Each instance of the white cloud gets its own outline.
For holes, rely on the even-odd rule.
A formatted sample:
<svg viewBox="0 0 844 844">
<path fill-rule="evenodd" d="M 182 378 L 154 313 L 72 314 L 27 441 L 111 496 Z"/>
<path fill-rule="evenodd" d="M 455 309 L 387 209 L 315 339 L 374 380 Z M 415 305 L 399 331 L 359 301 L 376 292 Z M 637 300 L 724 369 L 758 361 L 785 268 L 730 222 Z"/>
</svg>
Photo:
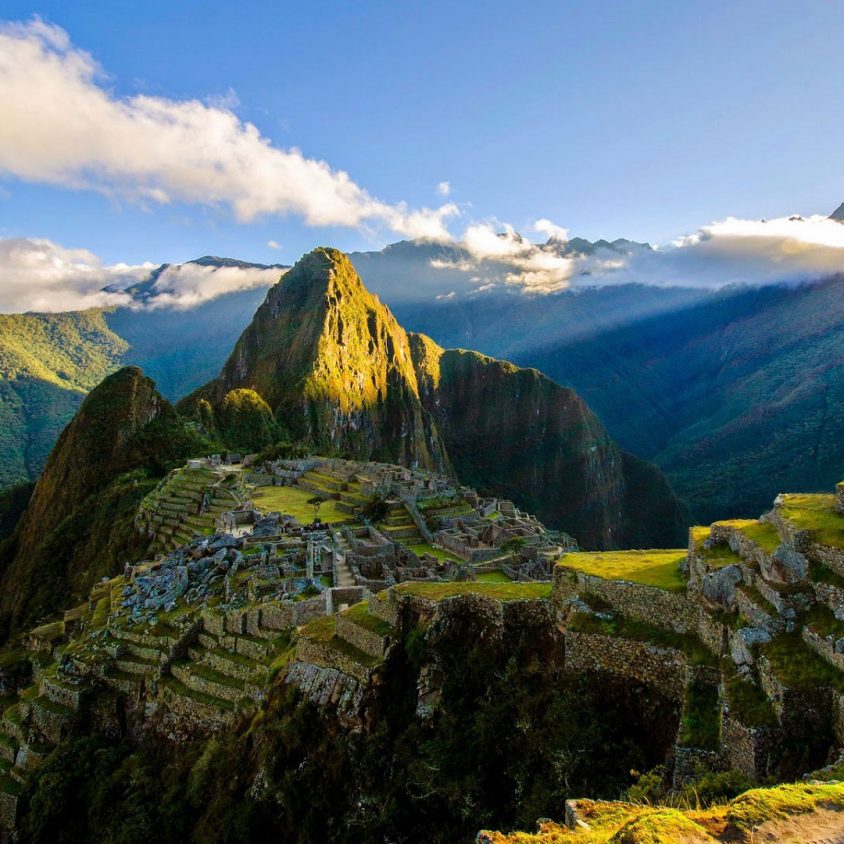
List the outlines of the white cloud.
<svg viewBox="0 0 844 844">
<path fill-rule="evenodd" d="M 81 310 L 88 308 L 127 304 L 130 298 L 121 292 L 104 292 L 101 288 L 111 285 L 121 288 L 147 277 L 153 268 L 152 264 L 133 266 L 122 264 L 105 266 L 97 256 L 85 249 L 66 249 L 46 239 L 0 238 L 0 312 Z"/>
<path fill-rule="evenodd" d="M 692 234 L 683 236 L 666 246 L 649 252 L 639 251 L 631 253 L 620 265 L 609 267 L 603 275 L 597 273 L 594 282 L 635 281 L 656 285 L 673 285 L 715 288 L 731 284 L 759 285 L 810 280 L 844 271 L 844 225 L 822 216 L 801 217 L 791 216 L 762 221 L 728 218 L 702 227 Z"/>
<path fill-rule="evenodd" d="M 171 307 L 189 309 L 224 294 L 257 287 L 270 287 L 278 281 L 282 274 L 281 270 L 275 268 L 219 267 L 188 263 L 177 265 L 170 265 L 159 275 L 154 285 L 154 296 L 149 299 L 146 307 Z"/>
<path fill-rule="evenodd" d="M 148 262 L 140 265 L 115 264 L 106 266 L 94 253 L 84 249 L 67 249 L 47 239 L 0 238 L 0 313 L 29 311 L 52 312 L 119 306 L 159 308 L 163 307 L 190 308 L 227 293 L 258 287 L 270 287 L 282 275 L 278 269 L 254 267 L 217 267 L 190 263 L 168 266 L 158 277 L 153 287 L 153 295 L 145 301 L 137 301 L 124 291 L 130 285 L 147 280 L 157 265 Z"/>
<path fill-rule="evenodd" d="M 435 296 L 435 300 L 441 301 L 442 300 L 450 300 L 456 298 L 457 295 L 456 291 L 451 291 L 448 293 L 439 294 Z"/>
<path fill-rule="evenodd" d="M 449 181 L 440 181 L 437 186 L 437 191 L 439 195 L 446 197 L 450 195 L 451 191 L 451 186 Z"/>
<path fill-rule="evenodd" d="M 241 121 L 231 110 L 236 100 L 233 90 L 209 103 L 144 95 L 117 98 L 104 84 L 102 71 L 89 54 L 74 47 L 65 31 L 36 18 L 29 22 L 0 24 L 0 171 L 30 181 L 94 191 L 135 201 L 153 203 L 185 202 L 229 207 L 239 221 L 249 222 L 259 216 L 295 214 L 310 226 L 387 227 L 402 236 L 443 240 L 450 238 L 444 222 L 458 211 L 451 203 L 438 208 L 409 209 L 404 203 L 388 204 L 371 196 L 345 173 L 323 161 L 307 158 L 300 150 L 275 147 L 253 124 Z"/>
<path fill-rule="evenodd" d="M 475 274 L 482 268 L 484 276 L 497 276 L 503 284 L 521 287 L 529 292 L 544 293 L 556 291 L 566 287 L 576 269 L 576 261 L 573 257 L 562 254 L 552 245 L 535 244 L 523 237 L 509 224 L 497 225 L 485 223 L 476 223 L 467 227 L 462 237 L 456 244 L 462 254 L 457 257 L 432 259 L 429 263 L 432 268 L 455 270 Z"/>
<path fill-rule="evenodd" d="M 270 248 L 276 250 L 281 249 L 281 244 L 275 240 L 271 239 L 268 240 L 266 245 Z"/>
<path fill-rule="evenodd" d="M 559 226 L 544 217 L 535 221 L 531 227 L 532 230 L 544 235 L 548 238 L 564 242 L 569 239 L 569 232 L 567 228 Z"/>
</svg>

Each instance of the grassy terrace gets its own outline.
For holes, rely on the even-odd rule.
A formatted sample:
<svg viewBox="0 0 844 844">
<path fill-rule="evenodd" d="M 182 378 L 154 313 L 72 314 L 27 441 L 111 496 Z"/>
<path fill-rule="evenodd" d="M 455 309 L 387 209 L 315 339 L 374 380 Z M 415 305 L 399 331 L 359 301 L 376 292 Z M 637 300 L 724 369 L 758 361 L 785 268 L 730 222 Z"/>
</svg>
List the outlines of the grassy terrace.
<svg viewBox="0 0 844 844">
<path fill-rule="evenodd" d="M 718 687 L 697 680 L 688 687 L 686 703 L 681 721 L 680 742 L 686 746 L 717 750 L 719 745 L 720 731 L 720 706 Z"/>
<path fill-rule="evenodd" d="M 384 636 L 388 636 L 394 632 L 392 627 L 384 621 L 369 613 L 367 602 L 363 602 L 356 604 L 341 614 L 359 626 L 377 635 Z"/>
<path fill-rule="evenodd" d="M 816 494 L 788 494 L 782 496 L 782 503 L 779 509 L 781 515 L 798 529 L 811 531 L 817 543 L 844 549 L 844 517 L 835 511 L 836 495 Z"/>
<path fill-rule="evenodd" d="M 257 487 L 250 496 L 256 507 L 263 512 L 277 511 L 283 514 L 290 515 L 303 523 L 311 523 L 314 518 L 314 506 L 307 501 L 315 497 L 313 493 L 300 487 L 288 486 Z M 329 499 L 322 502 L 319 508 L 318 516 L 324 523 L 340 523 L 354 521 L 349 513 L 341 511 L 334 500 Z"/>
<path fill-rule="evenodd" d="M 397 595 L 408 594 L 437 601 L 458 595 L 477 594 L 504 601 L 526 599 L 548 599 L 551 594 L 551 583 L 518 583 L 514 582 L 500 583 L 466 582 L 433 583 L 407 582 L 394 587 Z"/>
<path fill-rule="evenodd" d="M 432 545 L 427 543 L 419 543 L 415 544 L 409 544 L 405 546 L 418 556 L 427 553 L 442 561 L 450 560 L 456 562 L 464 562 L 461 558 L 454 554 L 446 550 L 440 548 L 436 548 Z"/>
<path fill-rule="evenodd" d="M 336 620 L 334 616 L 325 616 L 310 622 L 301 629 L 299 635 L 318 643 L 327 646 L 363 666 L 372 668 L 380 664 L 381 660 L 361 651 L 343 639 L 336 635 Z"/>
<path fill-rule="evenodd" d="M 769 644 L 761 646 L 760 651 L 770 662 L 774 673 L 781 682 L 792 688 L 812 690 L 820 686 L 828 686 L 844 692 L 844 676 L 813 651 L 803 640 L 799 632 L 776 636 Z"/>
<path fill-rule="evenodd" d="M 691 664 L 717 666 L 717 660 L 695 635 L 689 634 L 680 634 L 617 615 L 609 619 L 602 619 L 586 613 L 576 613 L 568 620 L 567 629 L 575 632 L 606 635 L 675 649 L 683 652 Z"/>
<path fill-rule="evenodd" d="M 681 591 L 685 589 L 686 582 L 680 569 L 681 564 L 686 560 L 687 552 L 684 548 L 670 550 L 640 550 L 597 552 L 571 552 L 562 556 L 558 564 L 589 575 L 593 575 L 609 580 L 624 580 L 672 591 Z"/>
<path fill-rule="evenodd" d="M 721 521 L 714 523 L 720 526 L 738 529 L 755 544 L 771 554 L 782 543 L 775 527 L 769 523 L 751 519 L 736 519 Z"/>
<path fill-rule="evenodd" d="M 707 526 L 696 526 L 691 528 L 691 537 L 697 555 L 702 558 L 710 569 L 716 570 L 734 564 L 739 564 L 742 560 L 739 554 L 735 552 L 726 544 L 719 544 L 709 548 L 704 547 L 704 543 L 710 538 L 711 528 Z"/>
<path fill-rule="evenodd" d="M 727 657 L 722 662 L 722 675 L 724 682 L 726 697 L 731 713 L 745 726 L 763 727 L 775 726 L 777 722 L 775 714 L 770 702 L 756 684 L 742 680 L 739 676 L 731 659 Z"/>
<path fill-rule="evenodd" d="M 839 621 L 830 609 L 826 605 L 818 604 L 812 608 L 807 620 L 816 633 L 824 637 L 831 636 L 836 639 L 844 637 L 844 621 Z"/>
</svg>

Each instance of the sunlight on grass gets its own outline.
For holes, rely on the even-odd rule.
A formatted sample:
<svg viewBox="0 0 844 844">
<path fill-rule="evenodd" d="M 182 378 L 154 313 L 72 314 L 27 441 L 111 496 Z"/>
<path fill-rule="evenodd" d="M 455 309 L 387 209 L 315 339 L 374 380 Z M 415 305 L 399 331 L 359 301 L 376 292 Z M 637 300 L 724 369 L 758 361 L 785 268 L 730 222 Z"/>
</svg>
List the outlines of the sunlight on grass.
<svg viewBox="0 0 844 844">
<path fill-rule="evenodd" d="M 314 497 L 312 492 L 298 487 L 288 486 L 257 487 L 250 496 L 256 507 L 263 512 L 277 511 L 292 516 L 303 523 L 311 523 L 314 519 L 314 506 L 307 502 Z M 352 522 L 353 518 L 349 513 L 341 511 L 333 500 L 326 500 L 319 506 L 318 517 L 324 522 L 329 523 Z"/>
<path fill-rule="evenodd" d="M 686 585 L 680 567 L 687 557 L 686 549 L 672 549 L 670 550 L 643 550 L 596 552 L 572 552 L 564 555 L 557 564 L 591 575 L 595 575 L 605 579 L 625 580 L 673 591 L 682 591 Z"/>
<path fill-rule="evenodd" d="M 844 547 L 844 517 L 835 511 L 836 495 L 790 494 L 782 496 L 782 504 L 779 509 L 783 517 L 798 529 L 811 531 L 818 543 L 840 548 Z"/>
</svg>

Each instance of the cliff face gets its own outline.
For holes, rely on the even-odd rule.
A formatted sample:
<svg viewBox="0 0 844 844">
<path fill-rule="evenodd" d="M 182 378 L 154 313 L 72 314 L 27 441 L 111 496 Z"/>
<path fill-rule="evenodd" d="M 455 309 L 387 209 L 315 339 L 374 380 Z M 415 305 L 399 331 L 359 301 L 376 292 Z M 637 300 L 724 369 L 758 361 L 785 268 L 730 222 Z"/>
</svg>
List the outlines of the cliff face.
<svg viewBox="0 0 844 844">
<path fill-rule="evenodd" d="M 572 390 L 562 387 L 533 369 L 524 369 L 470 351 L 442 349 L 423 335 L 410 335 L 424 404 L 434 419 L 458 476 L 465 482 L 510 497 L 548 523 L 566 528 L 584 547 L 601 548 L 625 546 L 643 536 L 648 544 L 664 544 L 679 540 L 683 516 L 678 502 L 657 469 L 622 453 L 590 409 Z M 651 515 L 650 506 L 660 511 Z"/>
<path fill-rule="evenodd" d="M 151 480 L 198 445 L 176 416 L 172 406 L 157 393 L 154 383 L 135 367 L 127 367 L 110 376 L 88 395 L 73 420 L 64 430 L 49 457 L 26 510 L 12 536 L 0 548 L 0 636 L 82 597 L 98 577 L 111 573 L 132 550 L 131 520 L 135 505 L 155 481 Z"/>
<path fill-rule="evenodd" d="M 252 389 L 270 405 L 280 423 L 296 438 L 306 440 L 318 451 L 349 453 L 360 459 L 381 460 L 444 470 L 448 462 L 435 431 L 424 416 L 406 334 L 386 307 L 366 290 L 347 257 L 336 250 L 320 248 L 301 259 L 272 289 L 239 340 L 218 378 L 186 400 L 183 407 L 205 398 L 217 410 L 231 389 Z"/>
<path fill-rule="evenodd" d="M 468 351 L 445 351 L 424 335 L 406 334 L 387 308 L 368 292 L 346 256 L 337 250 L 320 248 L 301 259 L 271 291 L 237 344 L 218 378 L 185 400 L 180 407 L 218 418 L 232 390 L 252 390 L 271 407 L 279 424 L 316 450 L 450 471 L 481 490 L 511 498 L 553 526 L 568 530 L 587 548 L 622 547 L 634 538 L 649 545 L 682 542 L 682 510 L 659 471 L 622 453 L 583 401 L 574 393 L 538 373 Z"/>
</svg>

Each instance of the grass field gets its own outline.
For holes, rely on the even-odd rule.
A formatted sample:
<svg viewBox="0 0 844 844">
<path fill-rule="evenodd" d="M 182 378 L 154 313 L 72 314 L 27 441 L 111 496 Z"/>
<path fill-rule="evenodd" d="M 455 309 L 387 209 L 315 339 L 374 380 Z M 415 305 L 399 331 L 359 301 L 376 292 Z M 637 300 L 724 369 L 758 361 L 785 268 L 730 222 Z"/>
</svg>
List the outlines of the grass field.
<svg viewBox="0 0 844 844">
<path fill-rule="evenodd" d="M 551 593 L 551 583 L 499 583 L 465 582 L 433 583 L 407 582 L 394 587 L 398 594 L 410 594 L 434 600 L 440 600 L 457 595 L 473 593 L 504 601 L 509 600 L 544 598 L 549 598 Z"/>
<path fill-rule="evenodd" d="M 588 574 L 611 580 L 625 580 L 673 591 L 682 591 L 686 584 L 679 567 L 688 555 L 686 549 L 672 549 L 670 550 L 643 550 L 596 552 L 573 552 L 565 554 L 560 560 L 559 564 Z"/>
<path fill-rule="evenodd" d="M 298 487 L 286 486 L 256 487 L 251 495 L 251 499 L 257 508 L 263 512 L 277 511 L 294 517 L 302 523 L 311 523 L 314 518 L 314 507 L 307 502 L 314 497 L 312 492 Z M 319 506 L 318 517 L 325 523 L 349 522 L 354 520 L 349 514 L 338 509 L 334 500 L 326 500 Z"/>
<path fill-rule="evenodd" d="M 739 530 L 759 547 L 771 553 L 782 543 L 775 527 L 767 522 L 760 522 L 754 519 L 721 520 L 715 524 L 727 527 L 731 527 Z"/>
<path fill-rule="evenodd" d="M 496 569 L 495 571 L 481 572 L 477 574 L 477 582 L 486 583 L 509 583 L 513 581 L 502 571 Z"/>
<path fill-rule="evenodd" d="M 456 562 L 464 562 L 460 557 L 446 550 L 440 548 L 436 548 L 428 543 L 420 543 L 405 546 L 419 556 L 425 553 L 429 554 L 442 561 L 449 560 Z"/>
<path fill-rule="evenodd" d="M 836 512 L 834 508 L 836 499 L 835 495 L 789 494 L 783 496 L 783 502 L 780 508 L 781 515 L 799 529 L 811 531 L 818 543 L 844 549 L 844 516 Z"/>
</svg>

